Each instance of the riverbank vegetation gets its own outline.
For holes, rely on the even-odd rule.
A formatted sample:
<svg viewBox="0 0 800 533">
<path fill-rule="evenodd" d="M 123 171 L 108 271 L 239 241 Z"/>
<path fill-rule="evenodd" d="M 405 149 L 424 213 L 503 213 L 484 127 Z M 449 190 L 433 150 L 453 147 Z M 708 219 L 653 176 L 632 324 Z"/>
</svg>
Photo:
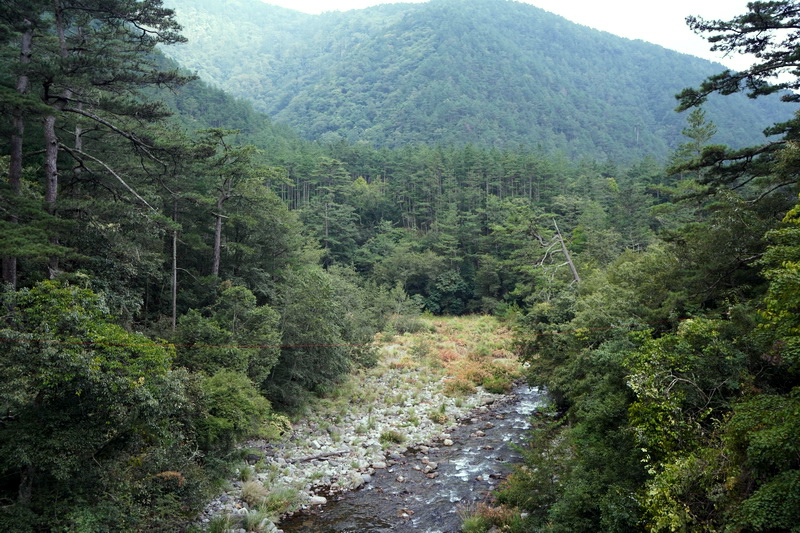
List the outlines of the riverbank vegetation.
<svg viewBox="0 0 800 533">
<path fill-rule="evenodd" d="M 510 351 L 512 341 L 510 331 L 492 316 L 437 317 L 417 318 L 417 332 L 385 333 L 378 336 L 376 364 L 370 368 L 361 368 L 321 395 L 311 399 L 295 412 L 279 434 L 253 436 L 241 445 L 240 460 L 234 464 L 238 472 L 204 510 L 198 523 L 207 524 L 210 529 L 243 527 L 249 531 L 272 531 L 271 525 L 286 515 L 318 505 L 337 493 L 361 488 L 377 472 L 388 467 L 407 449 L 426 450 L 430 447 L 454 445 L 448 439 L 461 420 L 503 396 L 522 375 L 521 363 Z M 437 477 L 436 464 L 432 463 L 424 474 Z"/>
<path fill-rule="evenodd" d="M 173 13 L 156 1 L 77 2 L 62 0 L 0 6 L 0 102 L 3 112 L 0 242 L 4 280 L 0 324 L 0 529 L 12 531 L 154 531 L 186 528 L 239 462 L 237 445 L 246 439 L 277 439 L 293 415 L 358 394 L 348 379 L 377 366 L 376 335 L 393 336 L 399 354 L 387 364 L 441 378 L 453 405 L 475 389 L 504 391 L 519 372 L 506 341 L 511 329 L 532 381 L 552 394 L 554 418 L 534 432 L 527 462 L 498 497 L 533 531 L 788 530 L 798 522 L 797 397 L 798 236 L 796 120 L 775 126 L 768 144 L 736 151 L 712 144 L 715 128 L 699 109 L 688 115 L 685 139 L 667 168 L 653 157 L 630 163 L 569 159 L 536 147 L 408 146 L 385 150 L 334 138 L 308 142 L 218 90 L 209 88 L 160 56 L 157 47 L 182 41 Z M 729 93 L 741 84 L 755 95 L 772 92 L 763 74 L 791 68 L 794 45 L 760 37 L 793 21 L 796 2 L 753 3 L 759 14 L 724 25 L 693 21 L 698 29 L 722 33 L 721 47 L 761 46 L 766 68 L 711 78 L 700 89 L 683 93 L 681 106 L 696 106 L 711 92 Z M 408 419 L 444 424 L 449 410 L 432 406 Z M 502 333 L 469 346 L 459 328 L 473 332 Z M 494 314 L 503 326 L 483 317 L 449 321 L 441 315 Z M 397 428 L 387 427 L 377 446 L 397 444 Z"/>
<path fill-rule="evenodd" d="M 800 206 L 797 202 L 796 118 L 774 128 L 786 136 L 780 141 L 734 152 L 718 145 L 700 148 L 691 161 L 674 164 L 673 173 L 686 173 L 671 194 L 676 200 L 650 212 L 671 213 L 674 224 L 662 228 L 645 251 L 620 253 L 608 266 L 586 272 L 582 281 L 532 305 L 518 322 L 517 342 L 534 383 L 547 386 L 553 397 L 553 417 L 537 422 L 524 463 L 498 494 L 498 508 L 477 509 L 465 524 L 473 531 L 488 531 L 494 524 L 510 531 L 795 531 L 800 520 L 798 386 L 798 277 Z M 778 36 L 796 18 L 797 2 L 755 2 L 748 5 L 748 13 L 729 22 L 690 19 L 691 27 L 711 35 L 719 48 L 733 52 L 757 50 L 765 58 L 743 73 L 725 72 L 706 81 L 698 90 L 688 89 L 680 95 L 681 108 L 696 106 L 711 92 L 746 91 L 753 96 L 798 86 L 796 76 L 770 86 L 768 77 L 790 66 L 796 46 Z M 796 93 L 784 93 L 784 100 L 796 101 Z M 687 131 L 691 137 L 704 131 L 695 127 Z"/>
</svg>

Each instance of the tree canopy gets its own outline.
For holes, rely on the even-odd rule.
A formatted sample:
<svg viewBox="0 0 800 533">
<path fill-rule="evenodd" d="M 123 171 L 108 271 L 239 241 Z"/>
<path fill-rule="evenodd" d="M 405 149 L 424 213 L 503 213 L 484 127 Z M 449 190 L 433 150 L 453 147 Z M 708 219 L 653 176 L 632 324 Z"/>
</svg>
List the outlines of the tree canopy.
<svg viewBox="0 0 800 533">
<path fill-rule="evenodd" d="M 682 139 L 664 169 L 659 149 L 671 133 L 653 129 L 649 155 L 615 158 L 613 145 L 600 156 L 576 133 L 574 158 L 556 149 L 581 127 L 577 115 L 601 121 L 598 105 L 582 98 L 591 85 L 590 54 L 580 58 L 584 78 L 563 77 L 566 94 L 537 102 L 537 83 L 510 87 L 504 97 L 532 103 L 561 130 L 549 143 L 505 144 L 475 121 L 481 107 L 470 98 L 527 69 L 549 83 L 565 72 L 566 56 L 538 56 L 531 66 L 515 53 L 483 70 L 487 51 L 540 43 L 544 35 L 526 35 L 524 44 L 479 24 L 498 12 L 509 26 L 545 15 L 513 2 L 432 2 L 418 12 L 394 5 L 320 19 L 264 6 L 258 8 L 319 30 L 327 20 L 346 25 L 347 38 L 332 43 L 317 35 L 299 49 L 263 44 L 277 64 L 295 54 L 311 62 L 274 79 L 312 78 L 319 84 L 293 101 L 318 139 L 310 140 L 258 113 L 253 106 L 189 76 L 155 47 L 181 42 L 176 14 L 155 0 L 101 2 L 54 0 L 0 5 L 0 165 L 0 255 L 4 256 L 0 339 L 0 529 L 12 531 L 178 531 L 189 522 L 229 467 L 243 438 L 271 438 L 311 396 L 328 394 L 348 372 L 375 364 L 375 333 L 403 333 L 407 314 L 495 313 L 516 329 L 518 354 L 528 363 L 530 382 L 548 389 L 554 410 L 538 417 L 524 461 L 497 497 L 515 510 L 512 531 L 783 531 L 798 524 L 798 262 L 797 119 L 790 108 L 757 146 L 731 148 L 719 143 L 740 133 L 715 115 L 713 99 L 687 116 Z M 727 21 L 689 21 L 731 51 L 757 49 L 761 61 L 745 72 L 716 75 L 680 96 L 687 110 L 714 93 L 749 91 L 759 98 L 795 88 L 795 2 L 752 2 L 746 15 Z M 418 91 L 400 123 L 440 141 L 378 148 L 322 121 L 323 111 L 348 109 L 345 92 L 369 86 L 392 111 L 392 88 L 362 68 L 372 55 L 386 72 L 404 65 Z M 621 79 L 637 78 L 652 56 L 577 30 L 558 19 L 553 28 L 611 55 Z M 316 71 L 313 58 L 348 57 L 332 79 Z M 351 110 L 377 126 L 381 106 L 364 101 Z M 527 119 L 521 108 L 508 108 L 503 127 L 510 131 Z M 483 144 L 442 134 L 452 120 Z M 252 64 L 241 84 L 270 92 Z M 466 49 L 471 68 L 439 70 Z M 636 102 L 624 85 L 605 96 Z M 197 4 L 216 14 L 232 14 L 217 2 Z M 609 118 L 609 126 L 629 133 L 632 123 Z M 667 110 L 675 101 L 668 98 L 647 104 Z M 468 73 L 497 79 L 459 79 Z"/>
</svg>

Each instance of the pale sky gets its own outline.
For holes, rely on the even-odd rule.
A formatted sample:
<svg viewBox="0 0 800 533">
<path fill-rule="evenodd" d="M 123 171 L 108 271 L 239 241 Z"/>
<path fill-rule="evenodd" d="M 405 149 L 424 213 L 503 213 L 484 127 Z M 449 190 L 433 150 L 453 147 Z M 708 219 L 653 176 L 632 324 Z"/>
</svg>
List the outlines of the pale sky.
<svg viewBox="0 0 800 533">
<path fill-rule="evenodd" d="M 707 42 L 689 30 L 685 23 L 685 16 L 696 15 L 708 19 L 728 19 L 746 12 L 747 0 L 519 0 L 560 15 L 574 22 L 631 39 L 642 39 L 681 52 L 720 62 L 732 68 L 742 69 L 749 65 L 745 58 L 737 57 L 724 57 L 720 54 L 711 53 Z M 261 0 L 266 3 L 313 14 L 329 11 L 343 11 L 394 2 L 383 0 Z M 420 3 L 428 0 L 405 0 L 405 3 Z"/>
</svg>

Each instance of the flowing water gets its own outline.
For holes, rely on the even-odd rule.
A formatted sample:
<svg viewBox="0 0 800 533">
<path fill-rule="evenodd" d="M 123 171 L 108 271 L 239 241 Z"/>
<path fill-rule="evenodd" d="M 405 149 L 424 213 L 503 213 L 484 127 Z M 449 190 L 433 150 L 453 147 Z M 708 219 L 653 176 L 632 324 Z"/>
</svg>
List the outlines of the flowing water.
<svg viewBox="0 0 800 533">
<path fill-rule="evenodd" d="M 284 532 L 313 533 L 416 532 L 423 533 L 448 533 L 460 531 L 459 509 L 468 508 L 488 499 L 488 495 L 511 470 L 511 465 L 521 459 L 515 446 L 522 443 L 525 431 L 530 427 L 529 419 L 544 402 L 544 394 L 525 385 L 515 389 L 507 399 L 490 406 L 488 410 L 476 413 L 451 433 L 452 446 L 439 445 L 410 451 L 403 455 L 389 456 L 388 468 L 376 471 L 370 482 L 360 490 L 337 496 L 326 505 L 295 517 L 280 524 Z"/>
</svg>

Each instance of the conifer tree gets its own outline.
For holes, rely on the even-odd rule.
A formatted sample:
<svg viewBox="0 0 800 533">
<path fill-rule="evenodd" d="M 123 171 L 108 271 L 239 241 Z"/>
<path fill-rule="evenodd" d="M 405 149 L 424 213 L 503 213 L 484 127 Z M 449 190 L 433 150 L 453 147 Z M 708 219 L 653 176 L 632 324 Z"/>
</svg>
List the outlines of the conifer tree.
<svg viewBox="0 0 800 533">
<path fill-rule="evenodd" d="M 170 114 L 162 104 L 149 101 L 144 95 L 145 88 L 179 84 L 190 79 L 173 71 L 164 71 L 155 65 L 152 53 L 158 44 L 170 44 L 183 41 L 173 11 L 165 8 L 160 0 L 110 0 L 106 1 L 50 0 L 3 8 L 1 14 L 10 39 L 19 41 L 20 55 L 14 91 L 7 87 L 2 93 L 3 104 L 13 109 L 12 148 L 9 177 L 12 192 L 18 189 L 21 172 L 22 153 L 43 151 L 44 206 L 49 215 L 58 213 L 59 190 L 65 175 L 76 181 L 113 181 L 111 188 L 125 189 L 123 194 L 142 204 L 148 203 L 116 167 L 109 148 L 121 149 L 138 158 L 157 160 L 153 142 L 140 132 L 146 122 L 162 118 Z M 42 145 L 22 147 L 24 128 L 36 118 L 30 103 L 35 97 L 42 122 Z M 5 279 L 10 282 L 16 280 L 16 269 L 8 258 Z M 56 256 L 50 256 L 50 276 L 54 275 L 58 268 Z M 51 233 L 50 242 L 57 245 L 58 236 Z M 70 164 L 63 159 L 63 154 L 69 155 Z"/>
<path fill-rule="evenodd" d="M 756 60 L 750 67 L 738 72 L 727 70 L 708 78 L 697 88 L 687 88 L 677 95 L 680 111 L 701 105 L 712 94 L 728 95 L 743 92 L 753 98 L 779 93 L 782 100 L 788 102 L 800 102 L 800 69 L 797 65 L 798 45 L 800 41 L 800 3 L 796 0 L 767 1 L 748 2 L 747 12 L 728 20 L 706 20 L 693 16 L 687 17 L 687 23 L 696 33 L 706 36 L 714 51 L 754 55 Z M 756 198 L 761 198 L 772 192 L 798 183 L 798 173 L 772 175 L 771 168 L 780 158 L 780 152 L 790 143 L 798 139 L 800 124 L 800 116 L 796 115 L 793 119 L 775 125 L 764 132 L 768 135 L 779 135 L 778 140 L 771 140 L 759 145 L 739 150 L 733 150 L 718 146 L 709 146 L 703 150 L 700 158 L 679 168 L 688 170 L 702 168 L 710 169 L 700 181 L 714 188 L 725 187 L 737 189 L 754 185 Z"/>
</svg>

